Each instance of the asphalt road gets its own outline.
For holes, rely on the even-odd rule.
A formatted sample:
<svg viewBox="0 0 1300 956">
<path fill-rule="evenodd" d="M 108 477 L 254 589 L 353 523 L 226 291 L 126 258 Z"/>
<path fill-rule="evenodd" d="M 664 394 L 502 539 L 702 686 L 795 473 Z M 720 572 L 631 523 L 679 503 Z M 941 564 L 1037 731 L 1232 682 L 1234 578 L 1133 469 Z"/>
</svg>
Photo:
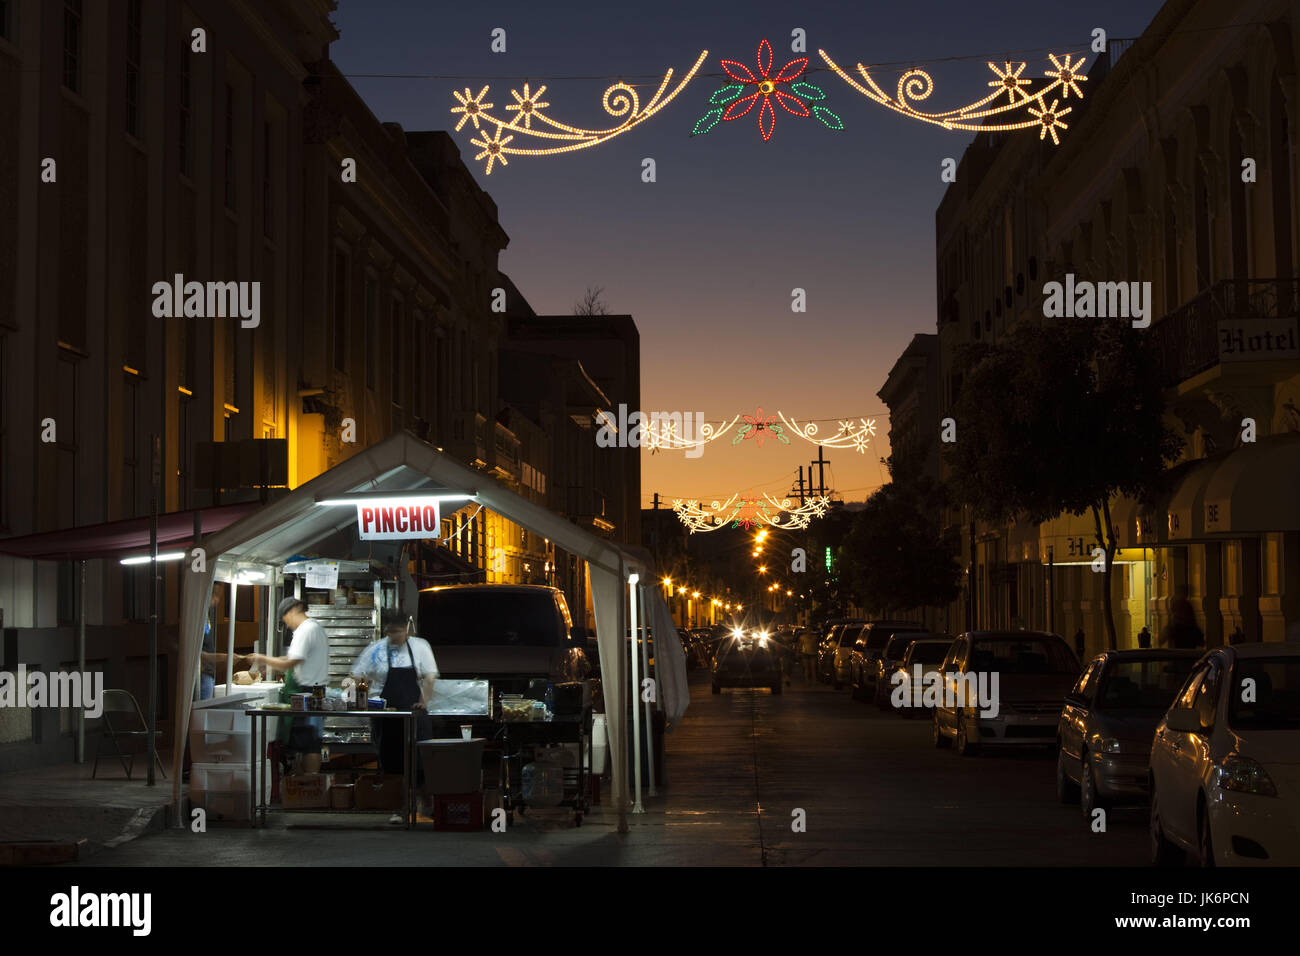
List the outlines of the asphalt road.
<svg viewBox="0 0 1300 956">
<path fill-rule="evenodd" d="M 111 866 L 332 864 L 355 865 L 621 865 L 1146 866 L 1145 809 L 1112 810 L 1106 833 L 1091 833 L 1078 810 L 1055 803 L 1053 759 L 1044 753 L 986 753 L 969 759 L 932 747 L 928 721 L 902 719 L 822 685 L 807 687 L 796 681 L 779 697 L 766 691 L 728 690 L 714 697 L 702 671 L 692 676 L 692 705 L 684 722 L 667 738 L 668 786 L 642 802 L 646 812 L 630 816 L 630 833 L 618 835 L 613 815 L 598 808 L 579 829 L 565 815 L 530 814 L 505 833 L 444 833 L 386 828 L 381 819 L 368 830 L 335 828 L 346 817 L 276 817 L 268 830 L 214 826 L 201 835 L 183 829 L 150 835 L 91 857 L 90 864 Z M 804 811 L 805 832 L 795 832 L 796 811 Z M 310 826 L 285 826 L 286 822 L 310 820 Z"/>
</svg>

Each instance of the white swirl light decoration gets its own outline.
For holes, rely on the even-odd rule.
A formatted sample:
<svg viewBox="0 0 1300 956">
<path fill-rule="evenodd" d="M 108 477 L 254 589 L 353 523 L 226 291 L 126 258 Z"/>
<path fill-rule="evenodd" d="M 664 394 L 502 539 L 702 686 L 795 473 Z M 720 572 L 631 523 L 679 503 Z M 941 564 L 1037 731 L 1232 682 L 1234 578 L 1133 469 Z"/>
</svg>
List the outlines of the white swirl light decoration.
<svg viewBox="0 0 1300 956">
<path fill-rule="evenodd" d="M 618 125 L 603 129 L 590 129 L 572 126 L 556 120 L 541 111 L 550 104 L 539 100 L 545 86 L 532 94 L 526 84 L 521 91 L 511 90 L 516 102 L 506 108 L 518 111 L 509 120 L 492 114 L 493 103 L 487 102 L 489 87 L 485 86 L 475 95 L 470 88 L 452 92 L 457 104 L 449 111 L 460 116 L 457 131 L 469 120 L 481 138 L 471 137 L 470 142 L 481 149 L 474 159 L 486 161 L 486 174 L 490 175 L 494 163 L 508 165 L 507 156 L 521 155 L 534 156 L 552 155 L 586 148 L 603 143 L 631 129 L 653 116 L 676 97 L 692 80 L 708 56 L 705 49 L 672 90 L 667 91 L 675 72 L 669 68 L 655 93 L 643 107 L 634 88 L 624 82 L 615 83 L 606 89 L 601 101 L 603 109 L 612 117 L 623 119 Z M 554 141 L 559 145 L 528 147 L 510 144 L 520 136 Z M 526 116 L 527 122 L 520 126 L 520 116 Z M 501 136 L 507 130 L 511 135 Z"/>
<path fill-rule="evenodd" d="M 736 415 L 732 420 L 720 422 L 716 425 L 706 422 L 701 425 L 699 439 L 688 439 L 679 434 L 678 423 L 670 418 L 659 416 L 652 416 L 649 425 L 645 426 L 646 444 L 653 450 L 685 450 L 701 447 L 723 436 L 736 424 L 740 416 Z"/>
<path fill-rule="evenodd" d="M 1002 66 L 988 62 L 995 78 L 987 84 L 994 91 L 980 100 L 947 112 L 926 113 L 911 104 L 927 99 L 934 90 L 933 78 L 922 69 L 912 69 L 899 78 L 895 98 L 887 95 L 862 63 L 855 64 L 863 82 L 855 79 L 820 48 L 818 53 L 834 73 L 865 97 L 902 115 L 947 129 L 983 132 L 1039 129 L 1040 140 L 1050 135 L 1054 145 L 1059 145 L 1058 132 L 1069 127 L 1062 119 L 1073 108 L 1060 106 L 1060 101 L 1069 99 L 1072 94 L 1081 100 L 1083 95 L 1080 84 L 1088 79 L 1082 72 L 1087 60 L 1082 54 L 1048 55 L 1053 69 L 1046 69 L 1043 76 L 1050 81 L 1037 90 L 1030 89 L 1030 81 L 1020 75 L 1027 64 L 1007 62 Z M 1008 122 L 988 123 L 988 118 L 1020 113 L 1019 117 L 1007 117 Z M 994 103 L 1005 94 L 1006 102 Z"/>
<path fill-rule="evenodd" d="M 799 437 L 811 443 L 828 448 L 851 449 L 864 454 L 871 439 L 876 433 L 876 423 L 874 419 L 843 420 L 839 421 L 839 431 L 833 436 L 827 439 L 820 439 L 816 437 L 820 428 L 814 423 L 800 425 L 797 421 L 778 412 L 783 423 Z"/>
<path fill-rule="evenodd" d="M 814 517 L 822 517 L 830 508 L 830 498 L 825 496 L 816 497 L 796 509 L 789 498 L 778 499 L 769 494 L 764 494 L 761 499 L 755 496 L 742 496 L 738 492 L 723 502 L 715 499 L 707 509 L 697 501 L 672 500 L 673 510 L 691 533 L 714 531 L 727 527 L 747 529 L 759 524 L 766 524 L 774 528 L 795 530 L 806 528 Z"/>
</svg>

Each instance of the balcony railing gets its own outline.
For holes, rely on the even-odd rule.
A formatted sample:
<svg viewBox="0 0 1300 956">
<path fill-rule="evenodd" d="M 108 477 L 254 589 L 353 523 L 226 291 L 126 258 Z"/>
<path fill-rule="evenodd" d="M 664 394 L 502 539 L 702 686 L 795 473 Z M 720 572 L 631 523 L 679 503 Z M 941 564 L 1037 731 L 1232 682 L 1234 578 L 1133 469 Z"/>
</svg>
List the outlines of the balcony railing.
<svg viewBox="0 0 1300 956">
<path fill-rule="evenodd" d="M 1288 318 L 1300 315 L 1300 279 L 1251 279 L 1220 281 L 1153 324 L 1150 330 L 1156 352 L 1156 360 L 1162 384 L 1170 388 L 1220 363 L 1220 322 L 1232 320 L 1271 319 Z"/>
</svg>

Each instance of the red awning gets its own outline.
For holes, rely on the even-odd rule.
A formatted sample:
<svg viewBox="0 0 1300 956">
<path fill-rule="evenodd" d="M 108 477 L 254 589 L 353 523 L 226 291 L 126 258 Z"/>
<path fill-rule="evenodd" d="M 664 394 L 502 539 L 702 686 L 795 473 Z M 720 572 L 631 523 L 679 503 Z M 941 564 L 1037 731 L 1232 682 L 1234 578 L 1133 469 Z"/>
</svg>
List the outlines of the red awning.
<svg viewBox="0 0 1300 956">
<path fill-rule="evenodd" d="M 31 559 L 46 560 L 83 560 L 124 557 L 148 552 L 150 536 L 150 517 L 142 517 L 4 539 L 0 539 L 0 553 Z M 252 511 L 263 506 L 259 501 L 234 504 L 165 514 L 158 517 L 158 544 L 173 549 L 179 545 L 191 543 L 194 535 L 196 512 L 201 520 L 201 533 L 205 535 L 215 533 L 231 525 Z"/>
</svg>

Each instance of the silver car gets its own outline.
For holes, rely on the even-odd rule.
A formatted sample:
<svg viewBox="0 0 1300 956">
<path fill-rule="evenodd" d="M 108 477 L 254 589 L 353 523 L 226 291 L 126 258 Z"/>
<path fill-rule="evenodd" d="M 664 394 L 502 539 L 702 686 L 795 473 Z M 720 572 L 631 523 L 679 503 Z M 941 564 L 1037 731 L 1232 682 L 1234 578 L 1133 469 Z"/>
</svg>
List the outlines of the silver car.
<svg viewBox="0 0 1300 956">
<path fill-rule="evenodd" d="M 1148 763 L 1154 731 L 1201 654 L 1197 650 L 1144 649 L 1104 652 L 1090 661 L 1066 699 L 1058 724 L 1057 795 L 1062 803 L 1079 803 L 1088 821 L 1096 808 L 1127 801 L 1144 801 L 1148 794 Z"/>
</svg>

